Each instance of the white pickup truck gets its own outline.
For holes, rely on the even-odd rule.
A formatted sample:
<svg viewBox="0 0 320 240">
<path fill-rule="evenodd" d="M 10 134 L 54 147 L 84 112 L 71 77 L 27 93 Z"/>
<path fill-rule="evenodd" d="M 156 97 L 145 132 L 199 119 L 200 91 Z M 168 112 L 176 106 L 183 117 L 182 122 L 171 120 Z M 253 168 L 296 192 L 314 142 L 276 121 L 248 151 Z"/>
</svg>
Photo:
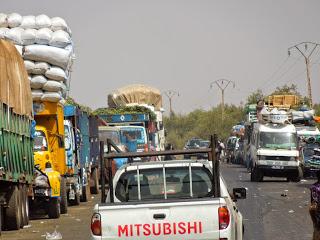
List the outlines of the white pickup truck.
<svg viewBox="0 0 320 240">
<path fill-rule="evenodd" d="M 243 240 L 243 223 L 242 216 L 235 204 L 236 199 L 246 198 L 246 190 L 242 188 L 233 189 L 233 198 L 229 194 L 224 180 L 220 177 L 220 191 L 216 192 L 214 177 L 211 161 L 205 160 L 175 160 L 159 162 L 141 162 L 128 164 L 121 167 L 116 173 L 113 180 L 113 203 L 110 202 L 110 191 L 108 194 L 106 203 L 98 204 L 94 207 L 94 212 L 91 223 L 91 240 L 132 239 L 145 240 L 149 239 L 156 240 L 164 239 L 173 240 L 210 240 Z"/>
</svg>

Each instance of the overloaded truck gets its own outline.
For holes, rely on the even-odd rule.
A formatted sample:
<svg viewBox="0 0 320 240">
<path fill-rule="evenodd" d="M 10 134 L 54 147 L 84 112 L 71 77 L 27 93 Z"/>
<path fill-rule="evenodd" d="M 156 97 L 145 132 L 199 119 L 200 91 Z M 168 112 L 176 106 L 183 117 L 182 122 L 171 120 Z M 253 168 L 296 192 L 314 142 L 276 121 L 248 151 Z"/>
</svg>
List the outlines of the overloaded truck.
<svg viewBox="0 0 320 240">
<path fill-rule="evenodd" d="M 165 131 L 163 123 L 163 116 L 164 110 L 162 106 L 162 96 L 160 91 L 152 87 L 140 84 L 133 84 L 135 85 L 130 85 L 120 88 L 109 94 L 108 99 L 108 104 L 110 109 L 124 109 L 124 110 L 128 107 L 139 109 L 140 113 L 144 113 L 149 115 L 148 120 L 147 119 L 136 121 L 145 125 L 148 135 L 148 139 L 151 143 L 151 144 L 157 151 L 164 150 L 165 146 Z M 125 111 L 120 111 L 119 114 L 130 113 Z M 146 111 L 141 111 L 145 107 Z M 130 108 L 126 109 L 131 112 Z M 122 119 L 120 119 L 123 123 Z"/>
<path fill-rule="evenodd" d="M 32 209 L 42 209 L 46 210 L 50 218 L 58 218 L 61 213 L 67 213 L 68 202 L 67 189 L 67 182 L 70 182 L 69 168 L 66 163 L 64 129 L 64 111 L 63 107 L 60 103 L 46 102 L 33 102 L 34 116 L 36 123 L 34 151 L 35 166 L 37 177 L 34 184 L 34 196 L 31 200 Z"/>
<path fill-rule="evenodd" d="M 73 151 L 69 153 L 68 160 L 69 164 L 74 165 L 76 169 L 73 173 L 77 180 L 75 191 L 75 195 L 78 204 L 80 200 L 84 202 L 88 201 L 89 196 L 90 192 L 90 184 L 89 184 L 91 168 L 90 150 L 89 127 L 89 114 L 85 111 L 83 111 L 80 107 L 71 105 L 67 105 L 64 107 L 65 121 L 65 127 L 69 129 L 70 147 Z"/>
<path fill-rule="evenodd" d="M 15 230 L 28 224 L 29 219 L 28 202 L 28 191 L 31 187 L 33 182 L 33 156 L 32 149 L 33 143 L 31 133 L 33 116 L 32 115 L 32 101 L 30 85 L 23 61 L 14 45 L 4 40 L 0 40 L 0 229 Z"/>
</svg>

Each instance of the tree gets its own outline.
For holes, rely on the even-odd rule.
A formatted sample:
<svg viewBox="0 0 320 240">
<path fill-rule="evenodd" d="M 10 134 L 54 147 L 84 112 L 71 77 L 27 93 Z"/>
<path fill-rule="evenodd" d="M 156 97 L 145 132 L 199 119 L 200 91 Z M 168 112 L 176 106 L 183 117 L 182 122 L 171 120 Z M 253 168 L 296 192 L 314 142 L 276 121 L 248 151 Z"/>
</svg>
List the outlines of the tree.
<svg viewBox="0 0 320 240">
<path fill-rule="evenodd" d="M 264 99 L 265 96 L 264 95 L 261 89 L 257 89 L 256 91 L 250 94 L 247 98 L 247 104 L 255 104 L 260 100 Z"/>
<path fill-rule="evenodd" d="M 292 86 L 290 86 L 286 84 L 280 87 L 277 87 L 276 90 L 270 95 L 294 95 L 301 96 L 301 95 L 298 91 L 298 89 L 297 85 L 293 84 L 290 85 Z"/>
</svg>

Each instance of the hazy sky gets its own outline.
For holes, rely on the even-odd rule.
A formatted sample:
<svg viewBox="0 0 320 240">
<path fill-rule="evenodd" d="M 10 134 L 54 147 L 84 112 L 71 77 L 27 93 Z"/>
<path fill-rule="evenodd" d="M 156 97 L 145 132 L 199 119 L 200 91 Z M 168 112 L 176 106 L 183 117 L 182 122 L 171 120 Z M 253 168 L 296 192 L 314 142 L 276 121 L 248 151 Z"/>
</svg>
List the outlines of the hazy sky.
<svg viewBox="0 0 320 240">
<path fill-rule="evenodd" d="M 162 91 L 171 89 L 180 92 L 180 97 L 174 98 L 173 105 L 175 111 L 185 113 L 197 108 L 207 109 L 219 103 L 221 94 L 216 87 L 210 90 L 210 83 L 220 78 L 226 78 L 234 81 L 237 85 L 233 90 L 232 86 L 226 90 L 226 103 L 240 104 L 252 90 L 260 88 L 267 94 L 277 86 L 287 83 L 294 83 L 298 85 L 301 92 L 306 95 L 306 81 L 304 60 L 297 53 L 288 58 L 287 48 L 295 44 L 304 41 L 320 42 L 320 0 L 303 0 L 223 0 L 219 1 L 211 0 L 96 0 L 84 1 L 58 0 L 52 1 L 40 0 L 0 0 L 0 10 L 5 13 L 17 12 L 23 15 L 35 15 L 43 13 L 51 17 L 58 16 L 65 18 L 73 33 L 77 58 L 73 69 L 71 94 L 76 100 L 93 108 L 107 106 L 107 94 L 119 87 L 134 83 L 144 83 L 158 88 Z M 320 103 L 320 64 L 320 47 L 314 54 L 311 74 L 314 100 Z M 165 109 L 169 108 L 165 97 Z"/>
</svg>

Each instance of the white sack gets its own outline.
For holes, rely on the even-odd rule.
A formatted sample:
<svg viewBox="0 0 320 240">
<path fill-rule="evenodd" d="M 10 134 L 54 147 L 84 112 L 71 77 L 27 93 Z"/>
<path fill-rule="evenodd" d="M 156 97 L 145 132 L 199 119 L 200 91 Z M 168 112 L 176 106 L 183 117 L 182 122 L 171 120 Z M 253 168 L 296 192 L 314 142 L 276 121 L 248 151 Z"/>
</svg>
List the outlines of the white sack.
<svg viewBox="0 0 320 240">
<path fill-rule="evenodd" d="M 33 71 L 31 72 L 36 75 L 40 75 L 45 74 L 45 73 L 50 67 L 50 65 L 48 63 L 44 62 L 35 62 Z"/>
<path fill-rule="evenodd" d="M 59 48 L 50 46 L 40 45 L 31 45 L 25 47 L 24 56 L 24 58 L 30 60 L 46 62 L 52 64 L 50 65 L 55 65 L 60 67 L 64 69 L 66 69 L 70 60 L 71 54 L 71 52 L 64 49 Z"/>
<path fill-rule="evenodd" d="M 8 23 L 7 16 L 6 14 L 0 13 L 0 28 L 7 28 L 8 27 Z"/>
<path fill-rule="evenodd" d="M 15 44 L 22 45 L 22 42 L 21 37 L 23 31 L 25 31 L 21 28 L 17 27 L 15 28 L 9 29 L 6 34 L 6 39 L 7 39 L 11 41 Z"/>
<path fill-rule="evenodd" d="M 59 92 L 61 89 L 62 88 L 61 83 L 60 83 L 56 81 L 50 81 L 50 80 L 46 82 L 43 87 L 43 90 L 51 92 Z"/>
<path fill-rule="evenodd" d="M 37 31 L 36 36 L 35 42 L 38 44 L 44 45 L 48 45 L 52 37 L 52 33 L 53 33 L 51 29 L 47 28 L 42 28 Z"/>
<path fill-rule="evenodd" d="M 43 91 L 41 90 L 33 90 L 31 91 L 32 95 L 33 101 L 37 101 L 41 100 L 41 99 L 43 95 Z"/>
<path fill-rule="evenodd" d="M 47 80 L 44 76 L 40 75 L 35 75 L 37 76 L 33 76 L 31 79 L 30 84 L 32 89 L 42 89 L 44 85 L 47 81 Z"/>
<path fill-rule="evenodd" d="M 59 17 L 55 17 L 51 19 L 51 23 L 52 23 L 51 29 L 54 31 L 61 30 L 68 32 L 69 30 L 68 26 L 65 21 L 65 20 Z"/>
<path fill-rule="evenodd" d="M 42 95 L 41 101 L 57 102 L 59 102 L 61 99 L 61 95 L 59 93 L 55 92 L 44 92 L 43 97 Z"/>
<path fill-rule="evenodd" d="M 8 15 L 7 18 L 8 22 L 8 26 L 11 28 L 14 28 L 20 26 L 22 22 L 22 16 L 20 14 L 14 13 L 12 13 Z"/>
<path fill-rule="evenodd" d="M 51 40 L 49 43 L 49 45 L 57 47 L 64 48 L 70 44 L 71 44 L 71 40 L 70 35 L 66 32 L 62 30 L 58 30 L 54 32 L 53 32 Z"/>
<path fill-rule="evenodd" d="M 27 30 L 22 31 L 21 35 L 21 39 L 22 45 L 31 45 L 35 43 L 37 30 L 33 29 L 25 29 Z"/>
<path fill-rule="evenodd" d="M 26 29 L 35 29 L 36 27 L 36 20 L 35 16 L 24 16 L 23 15 L 22 20 L 20 27 Z"/>
<path fill-rule="evenodd" d="M 51 79 L 57 81 L 63 81 L 67 79 L 67 77 L 66 73 L 62 68 L 56 67 L 52 67 L 46 71 L 45 76 L 49 79 Z"/>
<path fill-rule="evenodd" d="M 5 38 L 7 33 L 9 30 L 8 28 L 0 28 L 0 39 L 4 39 Z"/>
<path fill-rule="evenodd" d="M 46 28 L 50 28 L 51 26 L 51 20 L 47 15 L 41 14 L 43 15 L 38 15 L 36 18 L 36 28 L 39 29 Z"/>
<path fill-rule="evenodd" d="M 25 60 L 24 62 L 26 69 L 28 73 L 32 73 L 33 69 L 34 69 L 35 65 L 33 61 Z"/>
</svg>

